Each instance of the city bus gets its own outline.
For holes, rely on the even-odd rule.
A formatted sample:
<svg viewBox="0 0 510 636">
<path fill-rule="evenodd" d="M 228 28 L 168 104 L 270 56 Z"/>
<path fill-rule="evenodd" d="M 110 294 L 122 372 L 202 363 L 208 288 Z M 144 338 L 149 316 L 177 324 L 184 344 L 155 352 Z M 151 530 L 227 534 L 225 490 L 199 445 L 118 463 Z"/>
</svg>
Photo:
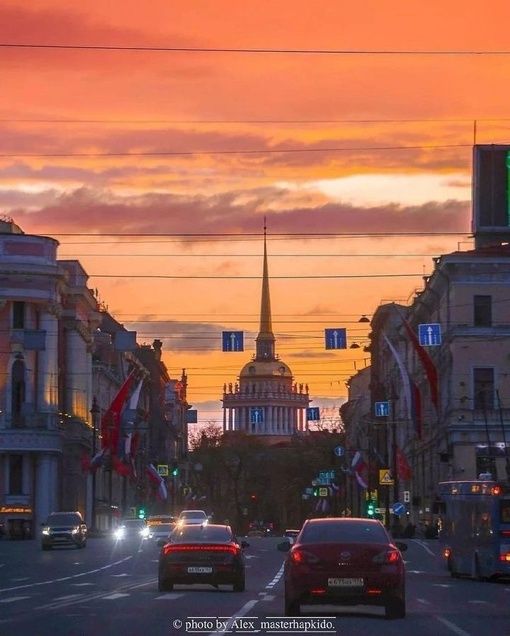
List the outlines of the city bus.
<svg viewBox="0 0 510 636">
<path fill-rule="evenodd" d="M 510 488 L 494 481 L 474 480 L 441 482 L 438 489 L 438 523 L 440 544 L 452 577 L 467 576 L 476 579 L 494 579 L 510 577 Z"/>
</svg>

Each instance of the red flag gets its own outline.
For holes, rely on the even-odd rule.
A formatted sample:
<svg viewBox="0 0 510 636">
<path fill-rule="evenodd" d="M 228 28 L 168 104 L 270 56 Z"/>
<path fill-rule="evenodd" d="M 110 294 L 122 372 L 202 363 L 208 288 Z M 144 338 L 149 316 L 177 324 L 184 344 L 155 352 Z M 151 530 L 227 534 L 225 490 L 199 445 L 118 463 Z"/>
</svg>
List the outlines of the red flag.
<svg viewBox="0 0 510 636">
<path fill-rule="evenodd" d="M 432 401 L 437 410 L 439 410 L 439 401 L 438 378 L 437 370 L 431 358 L 425 349 L 420 343 L 414 331 L 408 322 L 401 313 L 397 310 L 401 317 L 403 324 L 416 352 L 422 363 L 428 379 Z"/>
<path fill-rule="evenodd" d="M 121 415 L 134 375 L 134 370 L 128 377 L 115 397 L 102 418 L 101 425 L 102 449 L 109 449 L 112 454 L 116 454 L 119 434 Z"/>
<path fill-rule="evenodd" d="M 111 458 L 112 462 L 112 466 L 115 471 L 119 474 L 123 476 L 129 476 L 131 473 L 131 468 L 127 465 L 122 462 L 114 455 L 113 454 Z"/>
<path fill-rule="evenodd" d="M 412 471 L 407 460 L 405 456 L 398 446 L 396 448 L 396 454 L 397 474 L 399 478 L 404 481 L 408 481 L 412 479 Z"/>
</svg>

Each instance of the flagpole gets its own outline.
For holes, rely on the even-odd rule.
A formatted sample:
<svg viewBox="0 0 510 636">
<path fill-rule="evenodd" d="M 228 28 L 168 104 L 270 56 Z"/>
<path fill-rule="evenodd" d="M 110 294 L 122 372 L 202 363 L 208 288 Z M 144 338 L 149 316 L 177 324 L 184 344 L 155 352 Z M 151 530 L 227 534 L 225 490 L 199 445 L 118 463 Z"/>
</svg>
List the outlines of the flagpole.
<svg viewBox="0 0 510 636">
<path fill-rule="evenodd" d="M 100 409 L 97 402 L 96 396 L 94 396 L 91 409 L 90 409 L 92 424 L 92 457 L 95 457 L 96 454 L 97 438 L 98 416 L 100 412 Z M 91 529 L 94 534 L 97 530 L 96 525 L 96 470 L 95 467 L 92 471 L 92 490 L 91 513 Z"/>
</svg>

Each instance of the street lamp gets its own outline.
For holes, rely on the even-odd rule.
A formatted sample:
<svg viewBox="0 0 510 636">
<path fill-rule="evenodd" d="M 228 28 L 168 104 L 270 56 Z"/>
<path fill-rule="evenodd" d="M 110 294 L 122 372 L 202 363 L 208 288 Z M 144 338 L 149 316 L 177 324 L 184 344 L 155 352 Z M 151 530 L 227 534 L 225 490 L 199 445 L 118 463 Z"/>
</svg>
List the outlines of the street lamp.
<svg viewBox="0 0 510 636">
<path fill-rule="evenodd" d="M 98 419 L 100 409 L 95 396 L 94 395 L 92 406 L 90 410 L 92 422 L 92 457 L 94 458 L 96 454 Z M 91 521 L 92 531 L 96 532 L 96 471 L 92 469 L 92 491 L 91 514 Z"/>
</svg>

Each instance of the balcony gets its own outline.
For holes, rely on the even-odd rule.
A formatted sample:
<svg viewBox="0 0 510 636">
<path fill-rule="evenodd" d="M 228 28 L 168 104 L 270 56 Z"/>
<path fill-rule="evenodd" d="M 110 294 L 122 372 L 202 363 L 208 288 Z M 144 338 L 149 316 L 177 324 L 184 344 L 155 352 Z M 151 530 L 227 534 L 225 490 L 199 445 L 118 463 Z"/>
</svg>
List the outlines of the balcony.
<svg viewBox="0 0 510 636">
<path fill-rule="evenodd" d="M 40 430 L 24 428 L 5 428 L 0 431 L 0 446 L 4 452 L 51 452 L 62 453 L 62 437 L 59 431 Z"/>
</svg>

